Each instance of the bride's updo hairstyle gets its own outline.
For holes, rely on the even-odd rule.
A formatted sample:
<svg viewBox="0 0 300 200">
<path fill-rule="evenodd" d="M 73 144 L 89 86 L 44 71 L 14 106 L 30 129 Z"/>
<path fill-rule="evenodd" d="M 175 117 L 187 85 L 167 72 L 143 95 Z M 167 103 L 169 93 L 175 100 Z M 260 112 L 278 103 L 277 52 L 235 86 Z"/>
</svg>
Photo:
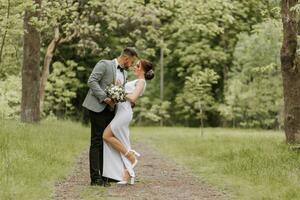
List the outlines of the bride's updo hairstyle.
<svg viewBox="0 0 300 200">
<path fill-rule="evenodd" d="M 150 80 L 154 78 L 154 68 L 153 64 L 149 61 L 145 60 L 141 60 L 140 62 L 143 70 L 144 70 L 145 74 L 145 78 L 146 80 Z"/>
</svg>

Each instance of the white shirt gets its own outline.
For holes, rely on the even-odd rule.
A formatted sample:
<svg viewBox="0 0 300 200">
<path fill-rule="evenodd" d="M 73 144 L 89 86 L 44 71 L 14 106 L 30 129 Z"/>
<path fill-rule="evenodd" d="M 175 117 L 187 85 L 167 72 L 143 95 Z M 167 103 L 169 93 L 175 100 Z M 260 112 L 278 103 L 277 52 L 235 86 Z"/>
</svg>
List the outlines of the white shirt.
<svg viewBox="0 0 300 200">
<path fill-rule="evenodd" d="M 116 70 L 116 78 L 115 76 L 116 84 L 118 82 L 122 84 L 123 85 L 125 80 L 125 76 L 124 72 L 120 72 L 122 71 L 116 67 L 119 65 L 119 64 L 116 58 L 115 60 L 116 66 L 115 64 Z"/>
</svg>

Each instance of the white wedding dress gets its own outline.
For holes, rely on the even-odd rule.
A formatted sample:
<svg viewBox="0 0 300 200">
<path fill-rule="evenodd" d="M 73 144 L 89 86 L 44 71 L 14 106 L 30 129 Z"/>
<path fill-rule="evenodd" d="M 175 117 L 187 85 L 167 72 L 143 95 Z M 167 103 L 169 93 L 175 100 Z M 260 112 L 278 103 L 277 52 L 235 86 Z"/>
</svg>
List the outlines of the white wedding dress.
<svg viewBox="0 0 300 200">
<path fill-rule="evenodd" d="M 109 178 L 120 181 L 122 181 L 124 174 L 124 170 L 127 169 L 131 177 L 135 177 L 134 171 L 132 167 L 132 163 L 122 154 L 116 150 L 109 144 L 104 141 L 103 158 L 103 176 Z M 117 104 L 115 117 L 113 119 L 110 124 L 112 131 L 115 137 L 124 145 L 126 149 L 130 150 L 131 146 L 129 136 L 130 135 L 129 130 L 129 125 L 133 117 L 133 113 L 130 102 L 126 100 L 126 102 L 119 103 Z M 145 81 L 144 79 L 136 79 L 125 84 L 125 92 L 130 94 L 134 92 L 136 85 L 137 81 L 140 80 Z M 143 94 L 146 86 L 146 82 L 145 83 L 143 91 L 140 96 Z"/>
</svg>

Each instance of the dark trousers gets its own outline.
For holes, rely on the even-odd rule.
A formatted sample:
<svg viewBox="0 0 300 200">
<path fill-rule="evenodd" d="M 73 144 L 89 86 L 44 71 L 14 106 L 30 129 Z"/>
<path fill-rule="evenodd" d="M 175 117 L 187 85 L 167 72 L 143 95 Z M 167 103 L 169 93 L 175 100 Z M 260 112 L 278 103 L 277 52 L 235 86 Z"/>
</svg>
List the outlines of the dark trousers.
<svg viewBox="0 0 300 200">
<path fill-rule="evenodd" d="M 110 111 L 107 106 L 103 111 L 98 113 L 91 111 L 89 111 L 91 126 L 91 141 L 89 154 L 90 168 L 90 173 L 91 181 L 94 181 L 98 179 L 102 179 L 103 165 L 103 133 L 105 129 L 109 124 L 113 118 L 114 116 L 114 111 Z"/>
</svg>

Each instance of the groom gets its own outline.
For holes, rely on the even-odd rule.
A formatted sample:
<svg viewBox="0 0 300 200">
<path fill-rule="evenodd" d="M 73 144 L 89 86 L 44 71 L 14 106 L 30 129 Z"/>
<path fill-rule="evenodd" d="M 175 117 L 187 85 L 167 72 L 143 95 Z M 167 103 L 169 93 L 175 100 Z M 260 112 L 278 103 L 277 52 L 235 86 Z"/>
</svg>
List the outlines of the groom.
<svg viewBox="0 0 300 200">
<path fill-rule="evenodd" d="M 117 83 L 121 84 L 125 84 L 127 78 L 127 74 L 126 70 L 133 65 L 138 56 L 136 51 L 132 48 L 128 47 L 124 49 L 119 57 L 113 60 L 101 60 L 97 63 L 92 72 L 88 80 L 89 91 L 83 103 L 83 107 L 87 108 L 89 111 L 91 127 L 91 141 L 89 155 L 90 167 L 90 171 L 91 185 L 98 185 L 109 186 L 108 179 L 102 176 L 103 168 L 103 140 L 102 138 L 104 130 L 110 123 L 114 116 L 114 109 L 115 105 L 112 99 L 108 98 L 104 90 L 109 85 Z"/>
</svg>

